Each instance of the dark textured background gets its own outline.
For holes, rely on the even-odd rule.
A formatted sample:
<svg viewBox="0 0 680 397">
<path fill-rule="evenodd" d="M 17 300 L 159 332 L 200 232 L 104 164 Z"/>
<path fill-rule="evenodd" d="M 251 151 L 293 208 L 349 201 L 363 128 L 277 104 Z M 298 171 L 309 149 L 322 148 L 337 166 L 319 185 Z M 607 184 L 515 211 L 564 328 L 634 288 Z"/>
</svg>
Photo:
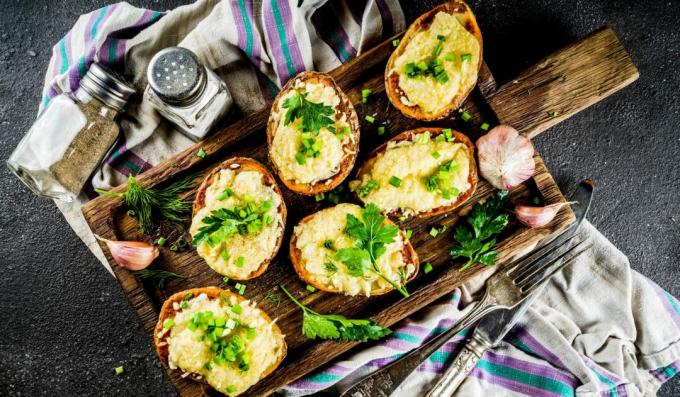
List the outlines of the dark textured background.
<svg viewBox="0 0 680 397">
<path fill-rule="evenodd" d="M 485 57 L 500 83 L 545 55 L 608 23 L 614 28 L 640 70 L 641 78 L 629 87 L 543 134 L 534 141 L 563 189 L 585 177 L 592 177 L 599 187 L 590 220 L 630 258 L 633 267 L 675 295 L 680 297 L 680 132 L 678 90 L 680 86 L 679 39 L 680 4 L 676 1 L 513 1 L 490 0 L 472 2 L 485 38 Z M 0 395 L 47 395 L 64 396 L 87 395 L 173 395 L 173 390 L 118 285 L 77 238 L 52 203 L 35 197 L 2 166 L 0 174 Z M 0 10 L 0 159 L 5 160 L 34 119 L 52 44 L 58 41 L 81 14 L 102 6 L 105 2 L 92 0 L 48 1 L 1 0 Z M 437 3 L 402 0 L 408 22 Z M 159 10 L 171 9 L 181 1 L 132 1 L 138 5 Z M 660 396 L 680 396 L 680 381 L 672 380 L 661 389 Z M 113 367 L 124 364 L 125 375 L 114 376 Z"/>
</svg>

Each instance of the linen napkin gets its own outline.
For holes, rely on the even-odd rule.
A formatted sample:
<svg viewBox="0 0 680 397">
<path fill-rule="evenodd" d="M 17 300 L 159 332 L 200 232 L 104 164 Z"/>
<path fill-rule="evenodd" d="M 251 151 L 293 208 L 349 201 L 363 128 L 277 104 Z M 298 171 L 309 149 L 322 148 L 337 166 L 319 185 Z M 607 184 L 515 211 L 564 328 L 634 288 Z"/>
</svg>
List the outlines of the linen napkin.
<svg viewBox="0 0 680 397">
<path fill-rule="evenodd" d="M 227 83 L 241 113 L 248 114 L 268 106 L 282 85 L 292 76 L 305 69 L 330 70 L 404 28 L 404 16 L 396 0 L 310 1 L 287 0 L 233 1 L 202 0 L 165 13 L 142 9 L 123 3 L 112 4 L 80 17 L 68 34 L 54 46 L 40 108 L 41 112 L 58 93 L 76 90 L 90 63 L 96 61 L 124 70 L 141 92 L 145 84 L 145 67 L 151 56 L 164 47 L 179 44 L 192 50 Z M 536 303 L 500 345 L 487 353 L 456 394 L 463 396 L 490 395 L 571 396 L 630 396 L 653 395 L 660 385 L 680 370 L 680 302 L 646 278 L 631 269 L 626 257 L 589 224 L 585 224 L 582 233 L 593 241 L 593 249 L 552 280 Z M 394 333 L 377 345 L 354 354 L 296 382 L 281 391 L 284 395 L 301 396 L 331 387 L 340 392 L 357 379 L 389 363 L 452 325 L 471 309 L 475 293 L 485 281 L 483 276 L 392 328 Z M 57 203 L 70 225 L 108 269 L 106 261 L 81 215 L 79 206 L 93 196 L 93 187 L 108 188 L 123 183 L 127 175 L 141 173 L 192 143 L 159 117 L 147 102 L 132 102 L 121 122 L 123 137 L 76 203 Z M 423 364 L 394 394 L 401 396 L 418 396 L 452 360 L 470 331 L 464 330 Z"/>
</svg>

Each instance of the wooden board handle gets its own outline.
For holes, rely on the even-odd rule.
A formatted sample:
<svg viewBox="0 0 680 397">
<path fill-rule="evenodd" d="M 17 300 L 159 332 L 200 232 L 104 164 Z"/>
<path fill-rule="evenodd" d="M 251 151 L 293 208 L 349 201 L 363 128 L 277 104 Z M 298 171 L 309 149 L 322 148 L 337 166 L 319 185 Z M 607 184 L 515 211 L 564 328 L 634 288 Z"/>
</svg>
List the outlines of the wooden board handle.
<svg viewBox="0 0 680 397">
<path fill-rule="evenodd" d="M 500 122 L 511 125 L 527 137 L 534 137 L 543 131 L 628 85 L 639 77 L 639 73 L 631 58 L 610 27 L 603 27 L 584 38 L 548 56 L 536 64 L 523 71 L 517 78 L 499 87 L 480 87 L 480 90 Z"/>
</svg>

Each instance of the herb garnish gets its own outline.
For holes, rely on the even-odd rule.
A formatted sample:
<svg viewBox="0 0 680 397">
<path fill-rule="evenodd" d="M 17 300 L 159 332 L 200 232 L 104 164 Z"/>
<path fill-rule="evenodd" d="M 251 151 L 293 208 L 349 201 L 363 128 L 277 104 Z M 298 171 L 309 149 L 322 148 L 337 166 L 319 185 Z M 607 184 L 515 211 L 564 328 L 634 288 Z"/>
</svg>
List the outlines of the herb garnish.
<svg viewBox="0 0 680 397">
<path fill-rule="evenodd" d="M 140 279 L 148 279 L 153 280 L 158 288 L 163 289 L 168 279 L 175 278 L 184 278 L 184 276 L 178 274 L 173 272 L 163 270 L 149 269 L 144 269 L 133 272 Z"/>
<path fill-rule="evenodd" d="M 271 292 L 269 292 L 264 298 L 264 299 L 273 303 L 276 304 L 277 308 L 280 305 L 281 301 L 280 297 L 278 295 Z"/>
<path fill-rule="evenodd" d="M 376 263 L 377 259 L 386 252 L 385 245 L 392 243 L 398 235 L 398 227 L 394 225 L 383 225 L 385 218 L 375 204 L 370 203 L 360 212 L 361 220 L 351 214 L 347 214 L 347 223 L 344 231 L 347 235 L 356 239 L 355 247 L 339 249 L 333 258 L 345 264 L 349 275 L 359 277 L 364 276 L 366 272 L 370 271 L 376 274 L 405 296 L 410 296 L 405 287 L 386 276 Z"/>
<path fill-rule="evenodd" d="M 435 172 L 431 176 L 424 178 L 423 181 L 428 191 L 434 191 L 440 193 L 444 199 L 448 200 L 453 196 L 458 196 L 460 192 L 453 184 L 453 175 L 452 173 L 456 171 L 458 166 L 452 159 L 441 164 Z"/>
<path fill-rule="evenodd" d="M 235 363 L 241 371 L 247 371 L 250 367 L 250 358 L 245 349 L 245 343 L 241 335 L 236 332 L 238 328 L 242 327 L 248 330 L 253 329 L 247 325 L 242 324 L 237 320 L 228 316 L 224 317 L 218 317 L 214 315 L 212 311 L 195 312 L 189 320 L 188 329 L 192 331 L 201 330 L 207 337 L 207 342 L 214 354 L 212 361 L 217 365 L 223 365 L 227 363 Z M 236 304 L 231 307 L 231 311 L 235 313 L 239 311 L 233 309 L 241 306 Z"/>
<path fill-rule="evenodd" d="M 322 103 L 318 103 L 312 102 L 306 99 L 307 93 L 302 93 L 294 89 L 294 95 L 284 100 L 282 104 L 282 108 L 288 109 L 285 115 L 284 121 L 284 125 L 288 125 L 298 119 L 301 119 L 300 129 L 304 132 L 311 132 L 317 135 L 321 128 L 326 128 L 335 122 L 329 116 L 333 115 L 335 112 L 331 106 L 327 106 Z"/>
<path fill-rule="evenodd" d="M 378 182 L 372 179 L 368 181 L 366 185 L 358 188 L 357 193 L 360 197 L 364 197 L 368 195 L 371 191 L 376 190 L 379 186 Z"/>
<path fill-rule="evenodd" d="M 129 210 L 137 217 L 140 230 L 145 234 L 150 234 L 154 225 L 154 218 L 164 219 L 177 224 L 181 224 L 184 220 L 192 205 L 191 201 L 180 197 L 180 194 L 190 189 L 194 182 L 196 175 L 191 175 L 181 179 L 162 189 L 145 188 L 138 183 L 134 176 L 130 175 L 127 182 L 127 188 L 125 192 L 115 192 L 98 189 L 94 189 L 100 194 L 122 198 Z"/>
<path fill-rule="evenodd" d="M 210 214 L 202 219 L 203 225 L 198 231 L 194 237 L 192 243 L 193 246 L 197 246 L 206 241 L 209 245 L 215 245 L 227 238 L 238 233 L 242 235 L 258 233 L 265 226 L 271 223 L 273 219 L 268 213 L 272 206 L 271 201 L 267 200 L 257 203 L 251 197 L 245 197 L 243 205 L 213 210 Z"/>
<path fill-rule="evenodd" d="M 348 319 L 342 315 L 330 314 L 320 314 L 312 310 L 295 299 L 283 286 L 279 286 L 284 292 L 303 312 L 302 334 L 306 337 L 312 339 L 325 339 L 341 341 L 360 341 L 365 342 L 370 339 L 377 340 L 391 333 L 389 329 L 383 327 L 371 320 L 355 319 Z"/>
<path fill-rule="evenodd" d="M 468 258 L 468 260 L 459 270 L 463 271 L 476 262 L 489 266 L 495 265 L 497 253 L 491 249 L 496 245 L 495 236 L 505 228 L 509 220 L 509 215 L 502 210 L 508 195 L 508 190 L 498 190 L 493 197 L 482 204 L 476 204 L 471 212 L 466 218 L 467 223 L 472 227 L 472 230 L 460 221 L 453 232 L 456 242 L 449 252 L 454 260 L 459 257 Z"/>
</svg>

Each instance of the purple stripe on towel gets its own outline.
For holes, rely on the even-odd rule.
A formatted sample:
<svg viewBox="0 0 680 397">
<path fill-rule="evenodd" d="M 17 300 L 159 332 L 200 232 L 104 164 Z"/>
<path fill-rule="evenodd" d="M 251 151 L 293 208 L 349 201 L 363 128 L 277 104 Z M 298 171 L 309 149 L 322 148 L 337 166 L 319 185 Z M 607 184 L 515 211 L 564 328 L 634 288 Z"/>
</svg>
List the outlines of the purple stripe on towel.
<svg viewBox="0 0 680 397">
<path fill-rule="evenodd" d="M 384 0 L 376 0 L 376 4 L 379 10 L 381 16 L 383 29 L 382 32 L 382 38 L 386 39 L 390 37 L 394 34 L 393 29 L 393 18 L 391 12 L 388 5 L 386 4 Z"/>
<path fill-rule="evenodd" d="M 513 328 L 512 331 L 523 343 L 542 358 L 554 365 L 558 367 L 563 369 L 567 369 L 566 365 L 555 354 L 545 347 L 527 331 L 525 327 L 518 325 Z"/>
</svg>

